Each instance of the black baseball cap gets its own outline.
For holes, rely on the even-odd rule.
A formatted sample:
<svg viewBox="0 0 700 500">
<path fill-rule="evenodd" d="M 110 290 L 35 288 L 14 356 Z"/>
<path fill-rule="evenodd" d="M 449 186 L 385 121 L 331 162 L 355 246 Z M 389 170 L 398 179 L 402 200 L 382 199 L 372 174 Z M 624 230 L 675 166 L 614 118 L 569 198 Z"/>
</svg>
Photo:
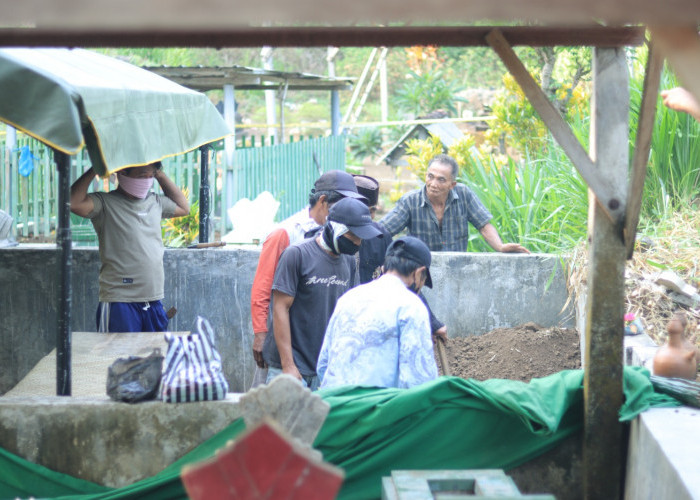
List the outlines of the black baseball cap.
<svg viewBox="0 0 700 500">
<path fill-rule="evenodd" d="M 426 277 L 425 286 L 432 288 L 432 280 L 429 269 L 431 262 L 431 253 L 427 245 L 421 240 L 415 237 L 409 236 L 405 236 L 396 239 L 388 246 L 385 257 L 394 256 L 404 258 L 415 262 L 422 266 L 426 266 Z"/>
<path fill-rule="evenodd" d="M 370 239 L 376 237 L 383 237 L 383 233 L 375 227 L 370 214 L 369 209 L 364 203 L 359 200 L 354 198 L 347 197 L 340 200 L 331 207 L 328 214 L 328 220 L 340 223 L 346 226 L 355 235 L 363 239 Z"/>
<path fill-rule="evenodd" d="M 339 170 L 331 170 L 324 173 L 315 181 L 314 186 L 315 192 L 322 191 L 335 191 L 346 197 L 363 200 L 366 198 L 360 194 L 359 194 L 352 175 L 346 172 Z"/>
<path fill-rule="evenodd" d="M 379 189 L 379 184 L 377 180 L 370 176 L 355 174 L 357 175 L 353 175 L 354 182 L 357 188 L 358 193 L 365 197 L 367 200 L 367 206 L 372 207 L 378 205 Z"/>
</svg>

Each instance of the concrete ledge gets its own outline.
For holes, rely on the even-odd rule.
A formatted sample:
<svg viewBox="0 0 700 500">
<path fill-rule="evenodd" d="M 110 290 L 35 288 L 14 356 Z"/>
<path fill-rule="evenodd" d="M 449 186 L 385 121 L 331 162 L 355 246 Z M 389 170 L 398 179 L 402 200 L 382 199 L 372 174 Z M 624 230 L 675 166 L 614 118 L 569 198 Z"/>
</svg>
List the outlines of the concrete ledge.
<svg viewBox="0 0 700 500">
<path fill-rule="evenodd" d="M 123 487 L 157 473 L 240 417 L 238 405 L 239 394 L 230 394 L 225 401 L 172 404 L 157 402 L 146 402 L 132 405 L 114 402 L 108 399 L 63 397 L 25 398 L 0 397 L 0 447 L 12 453 L 53 470 L 111 487 Z"/>
<path fill-rule="evenodd" d="M 546 327 L 559 324 L 570 326 L 574 320 L 571 310 L 562 311 L 567 299 L 566 278 L 562 260 L 554 255 L 435 252 L 431 269 L 435 289 L 426 289 L 426 295 L 436 315 L 447 325 L 450 336 L 479 335 L 498 327 L 508 327 L 532 321 Z M 253 336 L 250 309 L 250 293 L 259 255 L 258 250 L 224 247 L 216 249 L 166 249 L 164 258 L 165 278 L 165 308 L 175 306 L 178 311 L 168 327 L 173 331 L 192 330 L 197 314 L 206 317 L 214 328 L 217 346 L 221 352 L 224 370 L 232 392 L 243 392 L 251 386 L 255 366 L 252 355 Z M 0 250 L 0 367 L 0 394 L 5 393 L 21 380 L 56 344 L 58 289 L 56 247 L 21 247 Z M 98 290 L 99 256 L 96 248 L 75 248 L 72 261 L 72 330 L 78 332 L 94 332 Z"/>
<path fill-rule="evenodd" d="M 695 444 L 700 443 L 700 409 L 686 407 L 653 409 L 639 415 L 633 422 L 630 435 L 625 492 L 625 499 L 631 500 L 642 499 L 671 499 L 675 500 L 700 499 L 700 454 Z"/>
</svg>

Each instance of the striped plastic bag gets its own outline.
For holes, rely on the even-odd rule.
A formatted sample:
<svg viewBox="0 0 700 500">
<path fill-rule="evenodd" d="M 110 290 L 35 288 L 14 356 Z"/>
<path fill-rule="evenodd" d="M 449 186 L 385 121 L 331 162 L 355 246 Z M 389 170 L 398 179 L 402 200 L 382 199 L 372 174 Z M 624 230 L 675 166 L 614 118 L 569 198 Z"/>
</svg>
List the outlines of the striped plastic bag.
<svg viewBox="0 0 700 500">
<path fill-rule="evenodd" d="M 165 402 L 174 403 L 178 402 L 209 401 L 225 399 L 228 389 L 228 384 L 223 373 L 220 355 L 214 346 L 214 333 L 208 321 L 204 318 L 198 316 L 196 321 L 197 333 L 193 333 L 187 336 L 175 336 L 169 333 L 165 333 L 165 338 L 168 343 L 168 347 L 163 369 L 160 392 L 160 398 Z"/>
</svg>

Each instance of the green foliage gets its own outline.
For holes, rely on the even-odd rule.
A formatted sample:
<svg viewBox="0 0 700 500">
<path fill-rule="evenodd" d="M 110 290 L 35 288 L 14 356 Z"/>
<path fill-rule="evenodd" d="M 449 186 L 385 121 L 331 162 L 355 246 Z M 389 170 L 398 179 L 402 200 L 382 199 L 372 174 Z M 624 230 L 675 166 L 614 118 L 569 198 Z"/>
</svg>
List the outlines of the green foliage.
<svg viewBox="0 0 700 500">
<path fill-rule="evenodd" d="M 655 121 L 641 211 L 641 217 L 659 221 L 686 207 L 700 203 L 700 124 L 689 115 L 665 108 L 660 99 L 657 104 Z M 630 108 L 631 130 L 635 131 L 638 119 L 643 87 L 643 71 L 633 75 L 630 84 Z M 660 85 L 662 89 L 678 86 L 678 81 L 669 69 L 665 68 L 662 73 Z M 630 151 L 633 151 L 635 137 L 630 138 Z"/>
<path fill-rule="evenodd" d="M 419 116 L 440 109 L 444 110 L 453 116 L 457 114 L 455 103 L 462 100 L 457 95 L 462 89 L 453 81 L 446 78 L 444 72 L 439 69 L 421 74 L 414 71 L 409 72 L 408 79 L 401 88 L 396 91 L 395 101 L 401 110 L 413 116 Z"/>
<path fill-rule="evenodd" d="M 417 139 L 412 139 L 406 142 L 406 146 L 405 153 L 408 164 L 408 169 L 421 181 L 425 181 L 428 164 L 432 158 L 439 154 L 443 153 L 443 146 L 441 140 L 436 136 L 431 136 L 425 140 Z"/>
<path fill-rule="evenodd" d="M 382 137 L 381 132 L 378 128 L 372 127 L 364 127 L 355 129 L 348 137 L 348 146 L 351 153 L 356 160 L 361 161 L 368 156 L 374 156 L 380 151 L 382 144 Z"/>
<path fill-rule="evenodd" d="M 164 245 L 168 247 L 185 247 L 197 240 L 199 233 L 199 200 L 190 204 L 190 211 L 188 215 L 181 217 L 165 219 L 162 225 L 162 237 Z"/>
<path fill-rule="evenodd" d="M 519 242 L 534 252 L 559 252 L 575 247 L 586 234 L 587 216 L 587 186 L 577 173 L 561 149 L 556 144 L 550 144 L 544 157 L 534 158 L 527 157 L 522 163 L 510 158 L 500 167 L 493 156 L 485 156 L 472 148 L 471 164 L 460 170 L 460 180 L 472 188 L 494 217 L 492 221 L 504 241 Z M 492 251 L 478 233 L 474 232 L 470 237 L 470 251 Z M 466 175 L 466 171 L 472 171 L 472 175 Z"/>
</svg>

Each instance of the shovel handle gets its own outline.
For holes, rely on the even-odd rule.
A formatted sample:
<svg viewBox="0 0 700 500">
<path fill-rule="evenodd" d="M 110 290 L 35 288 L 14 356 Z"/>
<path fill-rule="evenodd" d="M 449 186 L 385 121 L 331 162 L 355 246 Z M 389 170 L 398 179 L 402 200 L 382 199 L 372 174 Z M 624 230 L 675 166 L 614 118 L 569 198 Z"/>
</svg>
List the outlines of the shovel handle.
<svg viewBox="0 0 700 500">
<path fill-rule="evenodd" d="M 203 248 L 207 248 L 225 246 L 227 242 L 220 241 L 216 241 L 214 242 L 202 243 L 194 244 L 187 247 L 191 249 L 194 248 L 198 249 Z"/>
<path fill-rule="evenodd" d="M 447 376 L 451 376 L 451 372 L 448 361 L 445 349 L 445 342 L 443 338 L 439 336 L 436 337 L 436 342 L 438 353 L 438 355 L 442 369 L 443 375 Z"/>
</svg>

